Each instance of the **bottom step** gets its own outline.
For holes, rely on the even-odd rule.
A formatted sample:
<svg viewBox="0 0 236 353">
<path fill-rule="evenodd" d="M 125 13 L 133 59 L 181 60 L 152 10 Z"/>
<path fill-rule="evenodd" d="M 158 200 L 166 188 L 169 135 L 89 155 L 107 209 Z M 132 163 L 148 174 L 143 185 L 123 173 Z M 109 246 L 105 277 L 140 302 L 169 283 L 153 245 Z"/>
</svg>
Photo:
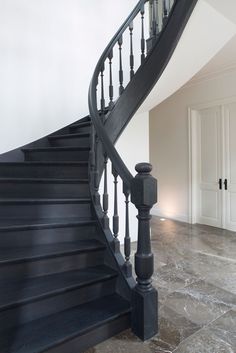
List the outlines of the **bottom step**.
<svg viewBox="0 0 236 353">
<path fill-rule="evenodd" d="M 90 347 L 130 327 L 130 304 L 118 295 L 114 294 L 86 304 L 31 322 L 22 326 L 0 334 L 0 353 L 41 353 L 45 352 L 52 353 L 81 353 Z"/>
</svg>

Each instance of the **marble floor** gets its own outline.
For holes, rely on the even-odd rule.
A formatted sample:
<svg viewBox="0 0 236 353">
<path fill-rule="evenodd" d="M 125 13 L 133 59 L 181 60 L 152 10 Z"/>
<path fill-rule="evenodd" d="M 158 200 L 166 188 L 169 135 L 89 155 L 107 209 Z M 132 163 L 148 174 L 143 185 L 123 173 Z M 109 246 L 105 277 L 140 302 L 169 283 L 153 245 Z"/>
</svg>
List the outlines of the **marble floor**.
<svg viewBox="0 0 236 353">
<path fill-rule="evenodd" d="M 117 336 L 90 349 L 85 353 L 236 353 L 236 233 L 200 225 L 193 226 L 183 223 L 167 220 L 163 222 L 158 217 L 153 217 L 152 224 L 152 244 L 155 257 L 155 271 L 152 282 L 159 292 L 159 334 L 144 343 L 139 340 L 129 331 L 124 332 Z M 136 244 L 132 245 L 134 254 Z"/>
</svg>

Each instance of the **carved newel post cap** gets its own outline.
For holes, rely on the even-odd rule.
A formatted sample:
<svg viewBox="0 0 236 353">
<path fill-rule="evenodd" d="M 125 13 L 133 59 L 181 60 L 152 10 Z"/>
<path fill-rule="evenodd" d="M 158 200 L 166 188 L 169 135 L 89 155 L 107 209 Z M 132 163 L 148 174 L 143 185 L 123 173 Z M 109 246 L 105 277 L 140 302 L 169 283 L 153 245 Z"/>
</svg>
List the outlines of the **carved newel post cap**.
<svg viewBox="0 0 236 353">
<path fill-rule="evenodd" d="M 150 173 L 152 170 L 152 165 L 149 163 L 140 163 L 135 166 L 135 170 L 140 174 L 150 174 Z"/>
<path fill-rule="evenodd" d="M 150 173 L 152 170 L 152 165 L 148 163 L 138 163 L 135 168 L 138 173 L 133 179 L 131 183 L 131 200 L 134 205 L 138 208 L 144 206 L 151 208 L 157 201 L 157 181 Z"/>
</svg>

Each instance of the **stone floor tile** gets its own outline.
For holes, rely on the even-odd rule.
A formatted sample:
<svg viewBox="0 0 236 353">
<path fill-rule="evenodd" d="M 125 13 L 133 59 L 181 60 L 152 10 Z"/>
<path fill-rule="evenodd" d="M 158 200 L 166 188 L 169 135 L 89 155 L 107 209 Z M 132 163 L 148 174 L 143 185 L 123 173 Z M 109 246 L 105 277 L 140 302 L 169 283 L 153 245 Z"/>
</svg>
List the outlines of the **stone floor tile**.
<svg viewBox="0 0 236 353">
<path fill-rule="evenodd" d="M 199 331 L 195 334 L 191 336 L 180 344 L 178 348 L 173 353 L 236 353 L 236 311 L 229 311 L 206 327 Z"/>
<path fill-rule="evenodd" d="M 233 298 L 229 292 L 230 299 L 227 299 L 227 292 L 224 291 L 209 284 L 205 285 L 203 281 L 199 281 L 199 282 L 176 291 L 168 296 L 164 302 L 164 304 L 179 314 L 182 315 L 195 324 L 203 326 L 208 324 L 229 310 L 232 305 Z"/>
</svg>

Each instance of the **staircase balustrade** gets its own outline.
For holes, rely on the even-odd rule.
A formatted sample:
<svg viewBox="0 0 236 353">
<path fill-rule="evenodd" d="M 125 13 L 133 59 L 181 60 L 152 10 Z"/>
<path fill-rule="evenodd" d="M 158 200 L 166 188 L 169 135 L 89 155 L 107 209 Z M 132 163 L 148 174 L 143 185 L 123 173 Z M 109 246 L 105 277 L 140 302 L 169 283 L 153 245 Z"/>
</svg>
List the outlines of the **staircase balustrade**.
<svg viewBox="0 0 236 353">
<path fill-rule="evenodd" d="M 100 200 L 98 190 L 103 176 L 104 187 L 103 198 L 103 211 L 102 222 L 104 229 L 109 229 L 108 208 L 108 161 L 110 160 L 112 167 L 111 173 L 114 178 L 114 192 L 113 235 L 113 249 L 115 254 L 120 252 L 119 232 L 124 235 L 124 260 L 122 268 L 124 275 L 128 279 L 132 277 L 130 228 L 129 223 L 129 204 L 130 200 L 136 207 L 138 211 L 138 238 L 134 264 L 136 276 L 136 284 L 133 288 L 132 306 L 133 310 L 132 319 L 132 327 L 137 336 L 144 340 L 149 338 L 157 332 L 157 290 L 152 286 L 153 264 L 153 255 L 151 250 L 150 229 L 150 210 L 157 201 L 157 182 L 150 174 L 152 169 L 151 165 L 147 163 L 136 164 L 136 170 L 138 174 L 134 177 L 127 168 L 114 146 L 117 139 L 134 113 L 149 91 L 148 80 L 152 75 L 149 68 L 147 80 L 147 86 L 142 86 L 143 93 L 137 90 L 140 84 L 137 77 L 136 88 L 136 93 L 140 98 L 135 97 L 135 93 L 131 94 L 130 86 L 135 81 L 140 69 L 145 67 L 146 63 L 152 56 L 152 51 L 158 44 L 175 8 L 178 4 L 180 11 L 187 8 L 186 0 L 141 0 L 110 42 L 101 57 L 96 67 L 91 83 L 89 93 L 89 104 L 94 136 L 91 138 L 92 146 L 90 166 L 90 182 L 95 205 L 99 206 Z M 118 178 L 122 181 L 125 200 L 125 230 L 119 230 L 118 199 Z M 127 121 L 124 122 L 124 118 L 121 114 L 122 110 L 122 103 L 127 109 Z M 140 36 L 140 51 L 134 50 L 134 46 L 137 42 L 137 36 Z M 104 76 L 108 73 L 108 88 L 104 91 Z M 189 15 L 197 0 L 191 0 L 188 11 Z M 114 57 L 118 51 L 118 68 L 113 65 Z M 129 50 L 125 52 L 125 42 L 127 38 Z M 173 40 L 170 52 L 178 42 Z M 129 90 L 129 99 L 122 99 Z M 99 108 L 97 91 L 102 102 Z M 177 27 L 177 22 L 180 18 L 172 21 Z M 168 34 L 171 42 L 173 35 Z M 114 81 L 117 76 L 118 82 Z M 184 27 L 184 22 L 180 32 Z"/>
</svg>

